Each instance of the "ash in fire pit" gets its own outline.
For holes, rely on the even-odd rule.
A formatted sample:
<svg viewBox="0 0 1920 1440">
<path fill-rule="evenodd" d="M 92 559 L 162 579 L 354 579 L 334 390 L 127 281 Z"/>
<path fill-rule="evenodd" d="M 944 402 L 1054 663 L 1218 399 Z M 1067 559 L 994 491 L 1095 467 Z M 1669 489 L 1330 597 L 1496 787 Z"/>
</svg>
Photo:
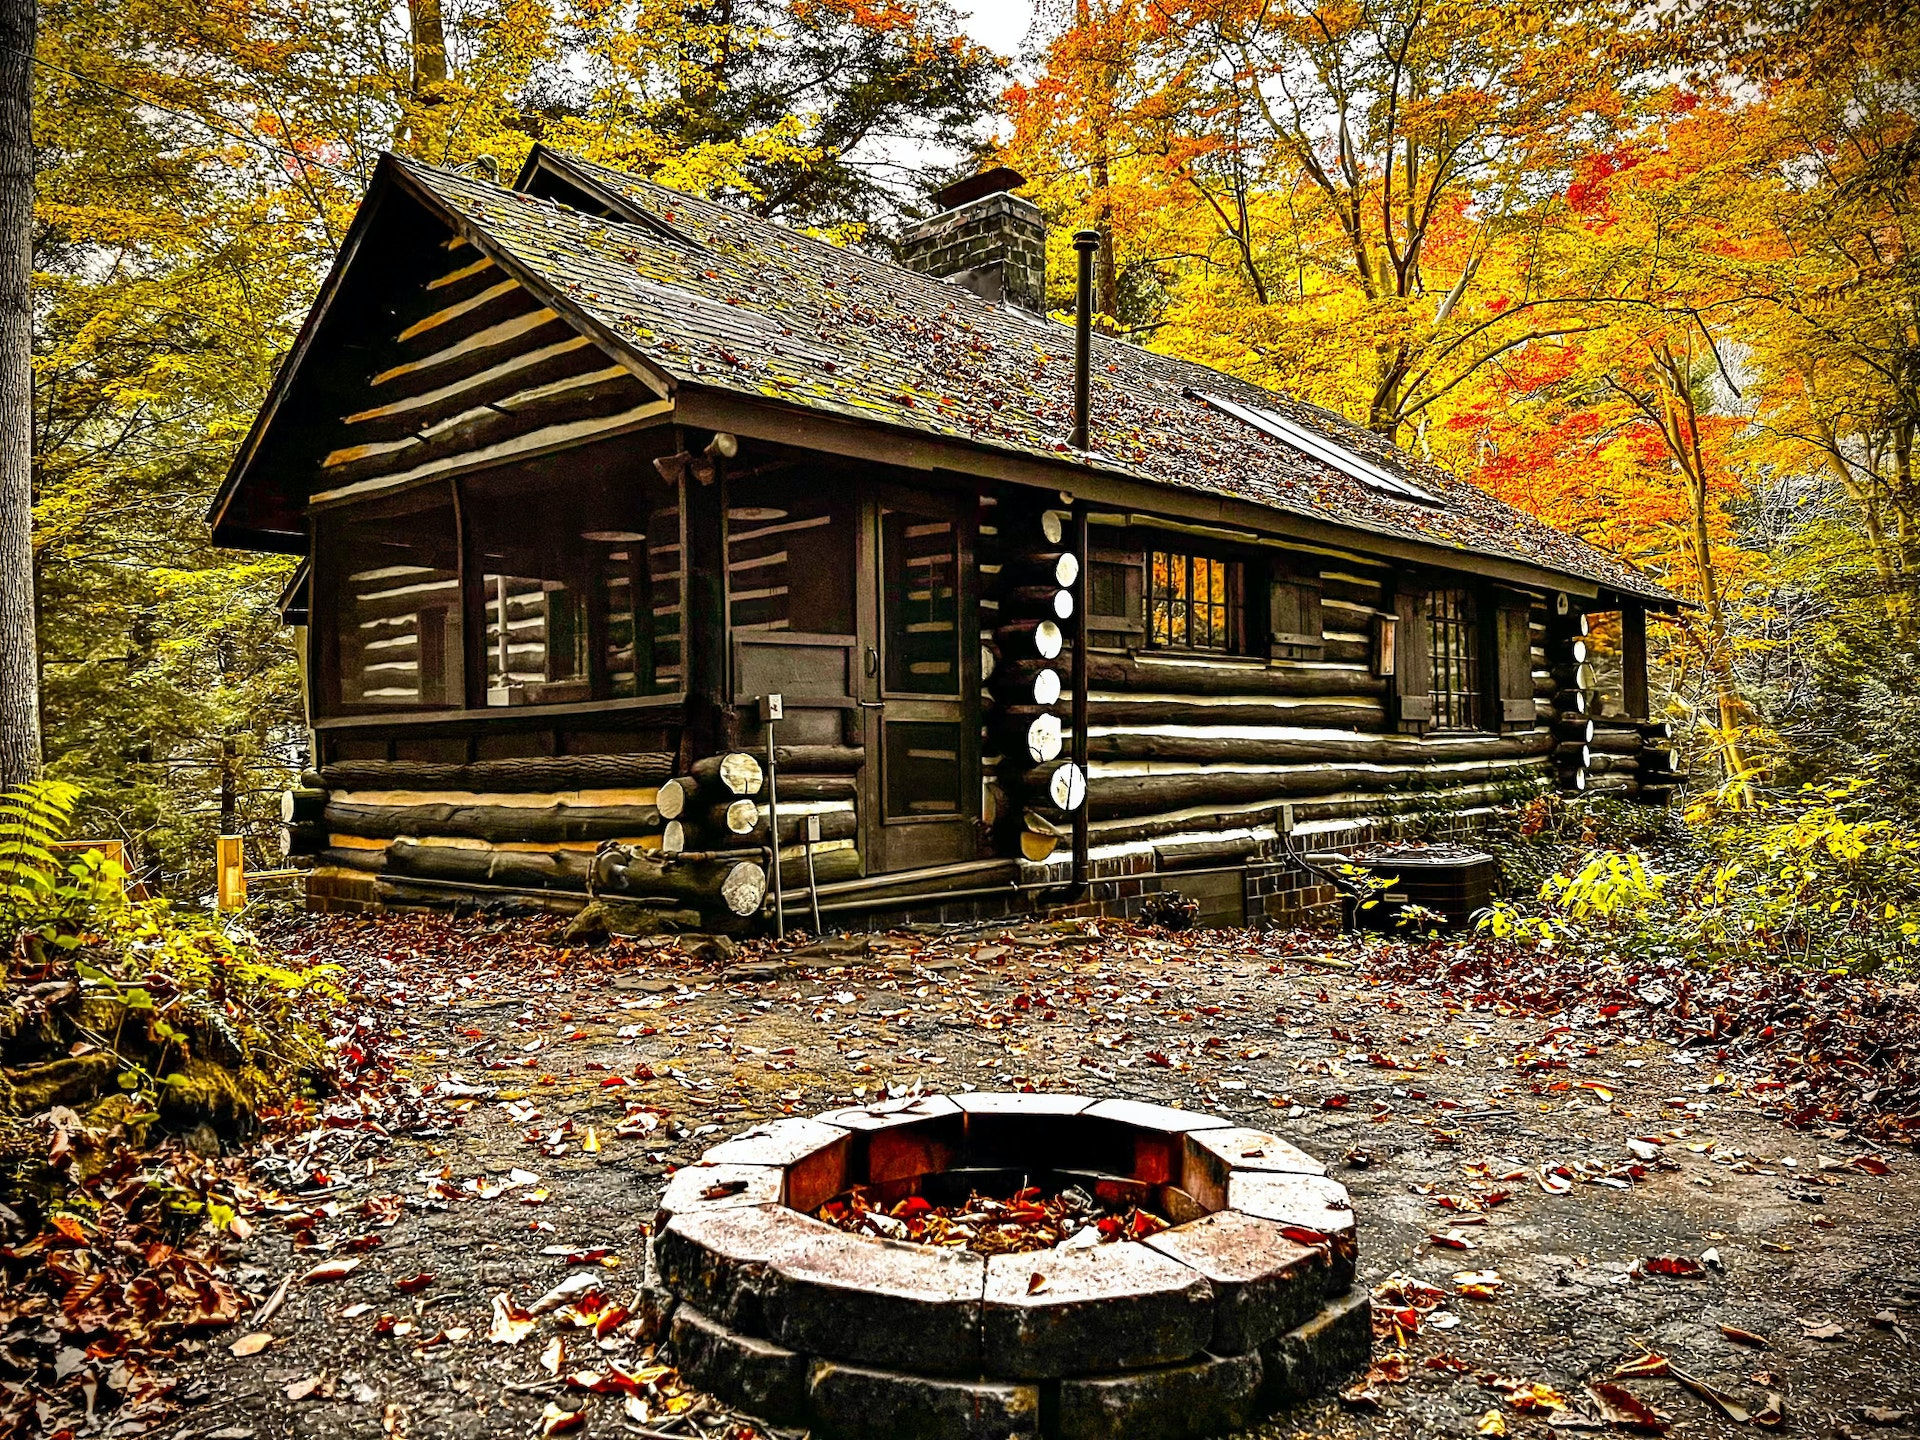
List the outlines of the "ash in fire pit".
<svg viewBox="0 0 1920 1440">
<path fill-rule="evenodd" d="M 649 1300 L 665 1313 L 674 1356 L 688 1378 L 748 1411 L 846 1440 L 1016 1436 L 1068 1440 L 1197 1436 L 1243 1426 L 1300 1395 L 1333 1386 L 1366 1363 L 1371 1330 L 1365 1292 L 1354 1293 L 1354 1223 L 1346 1192 L 1317 1161 L 1279 1138 L 1210 1115 L 1075 1095 L 965 1095 L 920 1098 L 772 1123 L 717 1146 L 671 1180 L 648 1252 Z"/>
</svg>

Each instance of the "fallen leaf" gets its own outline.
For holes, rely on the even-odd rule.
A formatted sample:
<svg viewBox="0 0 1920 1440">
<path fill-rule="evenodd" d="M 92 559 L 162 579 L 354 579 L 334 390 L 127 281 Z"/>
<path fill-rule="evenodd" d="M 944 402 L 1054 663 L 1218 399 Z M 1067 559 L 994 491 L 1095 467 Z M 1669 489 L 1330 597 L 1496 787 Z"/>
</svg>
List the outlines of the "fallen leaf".
<svg viewBox="0 0 1920 1440">
<path fill-rule="evenodd" d="M 1596 1381 L 1587 1385 L 1586 1389 L 1602 1417 L 1610 1424 L 1642 1434 L 1663 1434 L 1671 1428 L 1670 1421 L 1659 1412 L 1621 1385 L 1606 1381 Z"/>
<path fill-rule="evenodd" d="M 1902 1409 L 1896 1409 L 1880 1406 L 1863 1406 L 1860 1413 L 1867 1422 L 1878 1425 L 1904 1425 L 1913 1418 L 1914 1412 Z"/>
<path fill-rule="evenodd" d="M 332 1259 L 317 1264 L 301 1276 L 302 1283 L 316 1283 L 340 1280 L 349 1275 L 361 1265 L 362 1259 L 356 1258 Z"/>
<path fill-rule="evenodd" d="M 569 1410 L 549 1401 L 543 1412 L 539 1432 L 543 1438 L 559 1434 L 568 1433 L 585 1428 L 587 1415 L 585 1409 Z"/>
<path fill-rule="evenodd" d="M 1784 1423 L 1785 1417 L 1783 1397 L 1778 1392 L 1768 1391 L 1765 1405 L 1753 1415 L 1753 1423 L 1761 1428 L 1772 1429 L 1780 1428 Z"/>
<path fill-rule="evenodd" d="M 237 1357 L 245 1357 L 258 1354 L 270 1348 L 274 1342 L 274 1336 L 266 1333 L 253 1333 L 239 1338 L 229 1347 L 230 1353 Z"/>
<path fill-rule="evenodd" d="M 1751 1331 L 1723 1324 L 1719 1328 L 1725 1337 L 1736 1342 L 1764 1350 L 1771 1348 L 1770 1342 L 1763 1336 Z"/>
<path fill-rule="evenodd" d="M 556 1286 L 529 1305 L 527 1313 L 537 1316 L 558 1309 L 574 1297 L 595 1287 L 599 1282 L 599 1277 L 593 1271 L 583 1271 L 569 1275 Z"/>
<path fill-rule="evenodd" d="M 1802 1328 L 1804 1337 L 1809 1339 L 1827 1341 L 1839 1339 L 1847 1333 L 1843 1325 L 1831 1319 L 1816 1321 L 1800 1318 L 1798 1322 Z"/>
<path fill-rule="evenodd" d="M 512 1345 L 522 1342 L 534 1328 L 536 1323 L 533 1317 L 513 1307 L 507 1294 L 499 1293 L 492 1298 L 492 1319 L 487 1338 L 490 1343 Z"/>
<path fill-rule="evenodd" d="M 1027 1287 L 1027 1293 L 1031 1295 L 1039 1293 L 1045 1289 L 1048 1283 L 1044 1275 L 1039 1272 L 1035 1272 L 1030 1275 Z"/>
<path fill-rule="evenodd" d="M 1673 1369 L 1671 1373 L 1673 1378 L 1720 1413 L 1723 1417 L 1737 1424 L 1751 1423 L 1752 1415 L 1734 1396 L 1678 1369 Z"/>
<path fill-rule="evenodd" d="M 1670 1363 L 1665 1357 L 1650 1352 L 1616 1368 L 1613 1373 L 1613 1379 L 1636 1378 L 1657 1378 L 1669 1376 L 1672 1372 Z"/>
<path fill-rule="evenodd" d="M 1677 1278 L 1691 1278 L 1703 1275 L 1704 1269 L 1700 1262 L 1686 1255 L 1661 1255 L 1641 1259 L 1637 1266 L 1642 1272 Z"/>
<path fill-rule="evenodd" d="M 1496 1409 L 1490 1409 L 1479 1420 L 1476 1427 L 1479 1434 L 1503 1438 L 1509 1432 L 1503 1413 Z"/>
<path fill-rule="evenodd" d="M 394 1280 L 394 1288 L 402 1293 L 409 1294 L 415 1293 L 430 1286 L 434 1280 L 434 1275 L 430 1272 L 420 1272 L 410 1277 Z"/>
<path fill-rule="evenodd" d="M 290 1383 L 285 1387 L 283 1392 L 288 1400 L 300 1400 L 310 1397 L 322 1384 L 322 1376 L 314 1375 Z"/>
</svg>

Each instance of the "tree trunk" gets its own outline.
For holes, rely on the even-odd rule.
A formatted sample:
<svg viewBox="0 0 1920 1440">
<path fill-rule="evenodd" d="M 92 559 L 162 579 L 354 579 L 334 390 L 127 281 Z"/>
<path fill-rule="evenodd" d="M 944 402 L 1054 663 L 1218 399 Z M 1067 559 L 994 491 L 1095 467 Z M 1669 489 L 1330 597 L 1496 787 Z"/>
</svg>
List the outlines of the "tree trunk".
<svg viewBox="0 0 1920 1440">
<path fill-rule="evenodd" d="M 0 788 L 19 785 L 38 777 L 42 760 L 32 534 L 33 475 L 32 352 L 32 257 L 34 165 L 32 126 L 33 60 L 37 21 L 35 0 L 0 0 L 0 252 L 0 412 Z"/>
</svg>

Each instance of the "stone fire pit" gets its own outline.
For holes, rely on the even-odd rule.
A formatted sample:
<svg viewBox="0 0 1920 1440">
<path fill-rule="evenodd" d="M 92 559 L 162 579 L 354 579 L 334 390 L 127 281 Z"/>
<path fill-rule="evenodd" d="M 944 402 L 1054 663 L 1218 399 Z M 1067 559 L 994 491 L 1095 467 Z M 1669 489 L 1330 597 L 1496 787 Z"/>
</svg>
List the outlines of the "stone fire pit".
<svg viewBox="0 0 1920 1440">
<path fill-rule="evenodd" d="M 1366 1292 L 1353 1292 L 1356 1232 L 1346 1190 L 1315 1159 L 1278 1138 L 1213 1116 L 1127 1101 L 1054 1094 L 967 1094 L 896 1101 L 763 1125 L 715 1147 L 671 1179 L 657 1217 L 645 1281 L 683 1375 L 728 1402 L 777 1424 L 804 1425 L 833 1440 L 1020 1436 L 1067 1440 L 1196 1436 L 1236 1428 L 1365 1367 L 1371 1340 Z M 1144 1240 L 991 1256 L 846 1232 L 806 1214 L 857 1184 L 883 1204 L 918 1194 L 1009 1195 L 1028 1183 L 1052 1190 L 1072 1185 L 1110 1204 L 1141 1205 L 1171 1222 Z"/>
</svg>

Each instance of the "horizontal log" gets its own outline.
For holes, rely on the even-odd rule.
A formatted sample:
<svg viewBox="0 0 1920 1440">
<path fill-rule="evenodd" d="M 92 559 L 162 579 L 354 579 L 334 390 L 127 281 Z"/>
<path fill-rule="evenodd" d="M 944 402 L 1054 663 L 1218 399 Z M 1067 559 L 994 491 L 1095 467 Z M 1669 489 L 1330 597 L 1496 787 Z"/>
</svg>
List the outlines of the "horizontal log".
<svg viewBox="0 0 1920 1440">
<path fill-rule="evenodd" d="M 690 777 L 677 777 L 661 783 L 656 792 L 656 809 L 664 820 L 678 820 L 696 800 L 699 785 Z"/>
<path fill-rule="evenodd" d="M 1249 806 L 1261 801 L 1277 805 L 1295 797 L 1346 791 L 1407 794 L 1442 785 L 1512 779 L 1518 782 L 1547 771 L 1545 758 L 1414 764 L 1385 764 L 1158 767 L 1150 769 L 1113 762 L 1095 763 L 1088 779 L 1088 814 L 1096 819 L 1145 814 L 1198 805 Z"/>
<path fill-rule="evenodd" d="M 1585 744 L 1590 744 L 1594 736 L 1594 727 L 1592 721 L 1584 716 L 1571 713 L 1563 713 L 1556 720 L 1553 727 L 1554 735 L 1564 741 L 1574 741 Z"/>
<path fill-rule="evenodd" d="M 816 849 L 813 870 L 814 883 L 824 886 L 858 878 L 863 869 L 861 853 L 850 845 L 838 848 Z M 808 873 L 804 847 L 795 846 L 782 849 L 779 863 L 781 883 L 788 910 L 788 924 L 793 925 L 796 917 L 793 907 L 798 896 L 799 903 L 804 904 L 807 891 Z"/>
<path fill-rule="evenodd" d="M 1636 776 L 1640 773 L 1637 757 L 1625 755 L 1601 752 L 1593 755 L 1587 767 L 1591 775 L 1625 775 Z"/>
<path fill-rule="evenodd" d="M 1073 615 L 1075 601 L 1073 591 L 1048 585 L 1016 586 L 1007 592 L 1002 603 L 1002 614 L 1008 621 L 1024 618 L 1050 618 L 1060 622 L 1068 619 Z"/>
<path fill-rule="evenodd" d="M 1091 760 L 1179 760 L 1199 762 L 1251 761 L 1273 763 L 1311 763 L 1346 761 L 1425 763 L 1435 761 L 1519 757 L 1545 754 L 1554 742 L 1545 731 L 1441 739 L 1284 726 L 1240 726 L 1196 723 L 1122 727 L 1090 723 L 1086 749 Z"/>
<path fill-rule="evenodd" d="M 483 844 L 453 845 L 400 836 L 387 847 L 387 874 L 530 889 L 585 889 L 592 856 L 589 852 L 569 850 L 510 850 Z"/>
<path fill-rule="evenodd" d="M 1607 724 L 1603 721 L 1596 721 L 1591 746 L 1597 752 L 1621 755 L 1631 755 L 1639 753 L 1645 743 L 1636 728 L 1624 730 Z"/>
<path fill-rule="evenodd" d="M 858 814 L 850 807 L 839 807 L 823 810 L 788 810 L 784 795 L 778 812 L 779 826 L 779 843 L 784 846 L 803 844 L 806 836 L 806 824 L 809 812 L 818 816 L 820 824 L 820 842 L 827 842 L 855 838 L 858 833 Z M 770 817 L 762 810 L 753 826 L 747 831 L 727 836 L 724 843 L 766 846 L 770 843 Z"/>
<path fill-rule="evenodd" d="M 281 853 L 288 858 L 300 858 L 320 855 L 327 849 L 328 836 L 325 828 L 317 823 L 305 822 L 281 827 Z"/>
<path fill-rule="evenodd" d="M 758 793 L 764 782 L 764 770 L 758 757 L 744 751 L 733 751 L 695 761 L 691 768 L 691 777 L 701 788 L 720 791 L 735 796 L 748 796 Z"/>
<path fill-rule="evenodd" d="M 1279 801 L 1243 806 L 1198 805 L 1145 815 L 1095 821 L 1088 827 L 1096 853 L 1109 853 L 1116 848 L 1177 836 L 1214 837 L 1245 834 L 1252 841 L 1270 843 L 1278 839 Z M 1292 799 L 1295 826 L 1358 817 L 1385 817 L 1411 810 L 1442 806 L 1454 810 L 1512 800 L 1523 788 L 1517 781 L 1394 793 L 1338 793 Z M 1544 771 L 1532 776 L 1524 788 L 1529 794 L 1545 788 L 1547 776 Z"/>
<path fill-rule="evenodd" d="M 1554 697 L 1556 708 L 1562 711 L 1570 712 L 1583 716 L 1587 714 L 1590 706 L 1590 695 L 1586 690 L 1562 689 L 1556 691 Z"/>
<path fill-rule="evenodd" d="M 546 793 L 587 789 L 656 785 L 673 775 L 675 757 L 670 752 L 514 758 L 456 764 L 397 760 L 340 761 L 322 768 L 325 787 L 332 790 L 444 790 L 448 791 Z"/>
<path fill-rule="evenodd" d="M 1172 721 L 1226 725 L 1269 725 L 1340 729 L 1362 732 L 1381 731 L 1386 728 L 1386 708 L 1378 697 L 1321 698 L 1126 694 L 1096 691 L 1089 694 L 1089 718 L 1092 725 L 1126 726 L 1153 725 Z"/>
<path fill-rule="evenodd" d="M 1242 697 L 1273 696 L 1349 696 L 1384 699 L 1388 681 L 1359 665 L 1255 664 L 1203 660 L 1157 661 L 1090 651 L 1087 664 L 1090 690 L 1131 691 Z"/>
<path fill-rule="evenodd" d="M 318 821 L 321 817 L 327 802 L 329 792 L 322 788 L 302 788 L 289 789 L 282 794 L 281 817 L 283 824 L 293 825 Z"/>
<path fill-rule="evenodd" d="M 1592 691 L 1595 687 L 1595 673 L 1592 666 L 1584 663 L 1576 664 L 1559 663 L 1550 668 L 1552 675 L 1565 688 Z"/>
<path fill-rule="evenodd" d="M 1065 637 L 1060 623 L 1053 619 L 1026 619 L 1011 622 L 996 628 L 994 639 L 1003 656 L 1016 661 L 1035 656 L 1052 660 L 1060 655 L 1065 643 Z"/>
<path fill-rule="evenodd" d="M 1639 790 L 1639 782 L 1633 775 L 1614 773 L 1596 773 L 1589 778 L 1586 787 L 1586 793 L 1593 795 L 1611 795 L 1615 796 L 1632 795 Z"/>
<path fill-rule="evenodd" d="M 552 805 L 542 807 L 491 805 L 476 797 L 479 803 L 371 804 L 336 798 L 324 806 L 324 825 L 331 832 L 376 838 L 451 836 L 471 838 L 496 843 L 555 841 L 582 841 L 636 837 L 659 830 L 662 821 L 654 806 L 571 804 L 557 797 Z"/>
<path fill-rule="evenodd" d="M 1042 586 L 1053 589 L 1074 587 L 1079 579 L 1079 560 L 1071 551 L 1020 554 L 1010 553 L 1003 559 L 1002 577 L 1008 583 L 1017 587 Z"/>
<path fill-rule="evenodd" d="M 687 900 L 696 908 L 744 917 L 760 912 L 768 885 L 766 869 L 755 860 L 729 858 L 678 863 L 621 846 L 601 854 L 594 867 L 595 889 L 614 895 L 661 896 Z"/>
<path fill-rule="evenodd" d="M 1677 782 L 1656 782 L 1643 779 L 1637 798 L 1649 804 L 1669 804 L 1683 787 Z"/>
<path fill-rule="evenodd" d="M 1045 764 L 1033 767 L 1024 774 L 1021 783 L 1023 793 L 1033 801 L 1042 803 L 1065 815 L 1079 808 L 1086 800 L 1087 778 L 1078 765 L 1070 761 L 1063 761 L 1056 764 Z"/>
<path fill-rule="evenodd" d="M 1592 756 L 1589 746 L 1583 743 L 1570 741 L 1556 744 L 1553 752 L 1554 758 L 1559 765 L 1585 768 L 1591 766 Z"/>
</svg>

